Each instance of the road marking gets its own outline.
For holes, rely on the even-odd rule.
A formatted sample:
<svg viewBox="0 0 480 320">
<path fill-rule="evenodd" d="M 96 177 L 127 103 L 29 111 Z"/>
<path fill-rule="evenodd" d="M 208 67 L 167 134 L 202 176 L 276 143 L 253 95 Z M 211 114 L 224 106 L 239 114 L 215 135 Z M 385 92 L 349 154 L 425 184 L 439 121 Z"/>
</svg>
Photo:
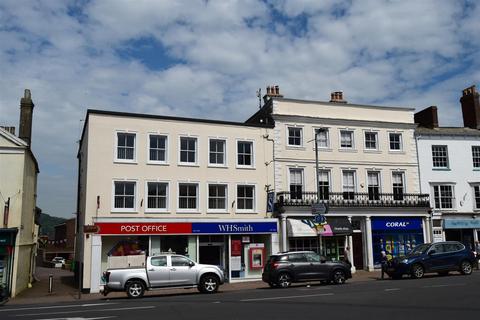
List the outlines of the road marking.
<svg viewBox="0 0 480 320">
<path fill-rule="evenodd" d="M 300 291 L 304 291 L 321 290 L 330 290 L 333 288 L 329 287 L 308 287 L 306 288 L 299 288 L 296 290 Z"/>
<path fill-rule="evenodd" d="M 389 288 L 384 290 L 388 292 L 389 291 L 398 291 L 402 289 L 399 288 Z"/>
<path fill-rule="evenodd" d="M 48 306 L 42 307 L 32 307 L 22 308 L 18 308 L 12 309 L 14 308 L 6 309 L 0 309 L 0 312 L 14 311 L 31 310 L 46 309 L 63 308 L 82 307 L 87 307 L 105 305 L 110 305 L 119 304 L 117 303 L 96 303 L 95 304 L 91 304 L 63 305 Z"/>
<path fill-rule="evenodd" d="M 211 302 L 215 304 L 220 304 L 222 302 L 220 301 L 214 301 L 216 302 Z"/>
<path fill-rule="evenodd" d="M 75 317 L 63 318 L 59 318 L 41 319 L 37 319 L 40 320 L 97 320 L 104 319 L 115 318 L 118 316 L 106 316 L 104 317 L 95 317 L 91 318 Z"/>
<path fill-rule="evenodd" d="M 424 286 L 421 288 L 436 288 L 445 287 L 460 286 L 464 286 L 467 284 L 462 283 L 460 284 L 450 284 L 436 285 L 432 285 Z"/>
<path fill-rule="evenodd" d="M 332 293 L 327 293 L 323 294 L 319 294 L 303 295 L 289 296 L 273 297 L 261 298 L 247 299 L 239 300 L 242 302 L 261 301 L 271 300 L 286 299 L 301 298 L 306 297 L 325 296 L 330 296 L 335 295 Z"/>
<path fill-rule="evenodd" d="M 143 307 L 139 307 L 119 308 L 112 308 L 108 309 L 92 310 L 89 309 L 85 310 L 80 310 L 64 311 L 47 313 L 43 313 L 25 314 L 15 315 L 15 317 L 34 316 L 44 315 L 65 314 L 75 313 L 96 312 L 100 312 L 115 311 L 132 310 L 147 309 L 151 309 L 156 307 L 154 306 L 145 306 Z"/>
</svg>

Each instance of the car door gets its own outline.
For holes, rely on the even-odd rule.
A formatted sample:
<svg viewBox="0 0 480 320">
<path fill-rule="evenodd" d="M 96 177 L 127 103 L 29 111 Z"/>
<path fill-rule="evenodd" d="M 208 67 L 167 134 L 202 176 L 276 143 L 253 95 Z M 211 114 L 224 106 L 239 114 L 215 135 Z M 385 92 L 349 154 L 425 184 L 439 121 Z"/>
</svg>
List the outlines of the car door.
<svg viewBox="0 0 480 320">
<path fill-rule="evenodd" d="M 465 247 L 462 244 L 458 243 L 453 242 L 449 243 L 445 243 L 444 245 L 446 254 L 445 261 L 446 268 L 450 270 L 456 270 L 460 264 L 462 259 L 463 259 L 464 253 L 462 252 Z"/>
<path fill-rule="evenodd" d="M 172 286 L 188 285 L 192 285 L 196 284 L 196 269 L 192 267 L 191 260 L 183 256 L 175 255 L 171 256 L 170 281 Z"/>
<path fill-rule="evenodd" d="M 325 262 L 325 258 L 322 259 L 318 254 L 311 252 L 313 253 L 306 253 L 307 262 L 309 263 L 309 270 L 307 275 L 309 279 L 324 279 L 328 278 L 328 271 L 329 267 L 328 266 Z M 321 262 L 324 261 L 323 263 Z"/>
<path fill-rule="evenodd" d="M 151 258 L 148 266 L 147 267 L 147 273 L 151 288 L 152 287 L 161 287 L 169 285 L 170 277 L 170 268 L 168 265 L 167 256 L 156 256 Z"/>
<path fill-rule="evenodd" d="M 424 261 L 426 268 L 425 272 L 436 271 L 440 271 L 444 270 L 448 268 L 446 258 L 448 254 L 445 251 L 445 247 L 443 243 L 438 243 L 433 245 L 427 252 L 427 256 Z"/>
<path fill-rule="evenodd" d="M 304 253 L 293 253 L 288 255 L 288 267 L 294 274 L 294 278 L 297 280 L 307 280 L 309 276 L 310 268 L 310 263 L 307 262 L 307 259 Z"/>
</svg>

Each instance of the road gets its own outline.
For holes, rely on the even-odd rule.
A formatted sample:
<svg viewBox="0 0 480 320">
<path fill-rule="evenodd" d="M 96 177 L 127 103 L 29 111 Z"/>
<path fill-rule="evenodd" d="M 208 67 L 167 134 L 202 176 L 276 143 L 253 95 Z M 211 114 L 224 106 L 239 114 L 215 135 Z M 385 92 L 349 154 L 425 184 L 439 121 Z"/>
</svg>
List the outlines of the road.
<svg viewBox="0 0 480 320">
<path fill-rule="evenodd" d="M 105 299 L 90 302 L 52 305 L 39 305 L 5 306 L 0 309 L 0 320 L 13 319 L 19 320 L 28 319 L 56 320 L 65 319 L 132 319 L 136 320 L 153 319 L 244 319 L 248 320 L 259 319 L 306 319 L 311 318 L 350 319 L 354 318 L 389 319 L 418 319 L 422 317 L 426 319 L 456 319 L 476 317 L 480 310 L 480 297 L 478 293 L 480 282 L 480 271 L 470 276 L 464 276 L 453 274 L 447 277 L 431 276 L 418 280 L 407 279 L 399 280 L 377 280 L 349 283 L 340 286 L 330 285 L 297 285 L 287 289 L 273 289 L 267 288 L 227 292 L 208 295 L 193 293 L 144 297 L 138 300 L 130 300 L 125 298 Z"/>
</svg>

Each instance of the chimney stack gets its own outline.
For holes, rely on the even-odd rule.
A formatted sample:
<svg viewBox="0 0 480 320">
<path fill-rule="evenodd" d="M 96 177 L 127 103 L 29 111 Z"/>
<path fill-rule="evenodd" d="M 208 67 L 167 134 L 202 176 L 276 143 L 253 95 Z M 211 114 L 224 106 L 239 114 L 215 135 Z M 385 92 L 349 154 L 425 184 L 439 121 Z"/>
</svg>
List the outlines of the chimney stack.
<svg viewBox="0 0 480 320">
<path fill-rule="evenodd" d="M 462 111 L 463 116 L 464 126 L 474 129 L 480 129 L 480 111 L 479 94 L 476 90 L 476 86 L 474 85 L 463 90 L 460 100 Z"/>
<path fill-rule="evenodd" d="M 15 127 L 11 126 L 0 126 L 0 128 L 1 128 L 6 131 L 13 135 L 15 135 Z"/>
<path fill-rule="evenodd" d="M 264 102 L 265 103 L 273 97 L 283 98 L 283 95 L 280 94 L 280 90 L 278 85 L 273 86 L 273 85 L 271 86 L 267 86 L 266 90 L 266 94 L 263 98 Z"/>
<path fill-rule="evenodd" d="M 414 114 L 414 122 L 418 124 L 420 127 L 431 128 L 438 128 L 439 124 L 438 122 L 438 118 L 437 107 L 435 106 L 431 106 L 427 108 Z"/>
<path fill-rule="evenodd" d="M 32 121 L 34 105 L 31 98 L 31 93 L 29 89 L 25 89 L 23 98 L 21 98 L 20 107 L 20 116 L 19 133 L 18 137 L 26 142 L 30 149 L 31 143 Z"/>
<path fill-rule="evenodd" d="M 336 91 L 331 93 L 331 98 L 330 102 L 335 103 L 347 103 L 347 101 L 343 99 L 343 92 L 341 91 Z"/>
</svg>

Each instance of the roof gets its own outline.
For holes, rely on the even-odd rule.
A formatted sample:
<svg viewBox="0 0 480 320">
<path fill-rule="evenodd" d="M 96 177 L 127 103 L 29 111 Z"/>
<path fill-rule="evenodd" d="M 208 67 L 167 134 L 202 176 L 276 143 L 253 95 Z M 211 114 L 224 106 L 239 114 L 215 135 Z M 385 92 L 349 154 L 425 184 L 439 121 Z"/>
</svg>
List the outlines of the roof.
<svg viewBox="0 0 480 320">
<path fill-rule="evenodd" d="M 480 130 L 470 128 L 466 127 L 442 127 L 430 128 L 422 127 L 418 127 L 415 131 L 416 135 L 427 135 L 450 136 L 476 136 L 480 137 Z"/>
<path fill-rule="evenodd" d="M 35 165 L 36 171 L 38 173 L 40 172 L 38 163 L 33 153 L 26 142 L 16 136 L 5 130 L 0 127 L 0 135 L 4 137 L 6 139 L 10 141 L 19 147 L 23 148 L 27 150 L 27 153 L 29 153 Z"/>
</svg>

